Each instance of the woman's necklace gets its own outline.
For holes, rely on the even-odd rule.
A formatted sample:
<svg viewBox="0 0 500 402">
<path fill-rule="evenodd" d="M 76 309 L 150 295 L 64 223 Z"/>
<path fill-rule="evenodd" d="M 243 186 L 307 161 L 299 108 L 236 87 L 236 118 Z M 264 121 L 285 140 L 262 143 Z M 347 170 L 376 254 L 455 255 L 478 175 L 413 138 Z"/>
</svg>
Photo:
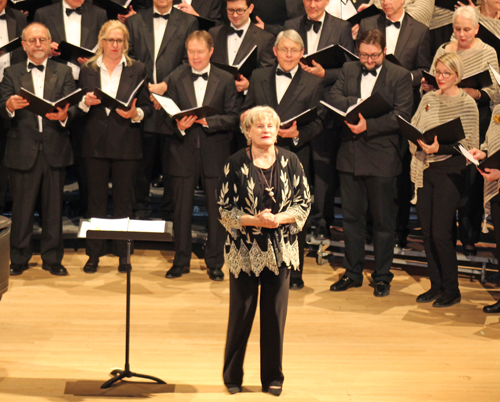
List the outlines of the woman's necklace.
<svg viewBox="0 0 500 402">
<path fill-rule="evenodd" d="M 268 193 L 269 197 L 270 196 L 274 203 L 278 203 L 274 197 L 274 187 L 269 184 L 262 169 L 254 163 L 254 166 L 257 168 L 265 182 L 265 189 Z M 276 161 L 275 160 L 271 166 L 271 175 L 270 173 L 271 180 L 270 178 L 272 184 L 273 172 L 274 174 L 274 166 Z M 252 157 L 254 161 L 255 159 L 252 152 Z"/>
</svg>

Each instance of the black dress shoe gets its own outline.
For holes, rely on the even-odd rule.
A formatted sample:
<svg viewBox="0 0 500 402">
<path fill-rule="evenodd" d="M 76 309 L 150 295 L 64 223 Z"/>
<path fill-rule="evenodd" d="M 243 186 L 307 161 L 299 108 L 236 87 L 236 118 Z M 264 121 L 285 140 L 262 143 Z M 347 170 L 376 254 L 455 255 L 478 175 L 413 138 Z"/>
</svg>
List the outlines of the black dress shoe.
<svg viewBox="0 0 500 402">
<path fill-rule="evenodd" d="M 483 307 L 483 312 L 488 313 L 500 313 L 500 301 L 499 301 L 492 305 L 488 305 Z"/>
<path fill-rule="evenodd" d="M 240 393 L 242 390 L 241 386 L 229 386 L 231 387 L 227 387 L 227 389 L 230 394 L 233 394 Z"/>
<path fill-rule="evenodd" d="M 431 302 L 435 300 L 439 297 L 440 293 L 440 291 L 439 291 L 431 289 L 430 290 L 421 294 L 416 298 L 416 302 L 419 303 L 426 303 Z"/>
<path fill-rule="evenodd" d="M 391 286 L 388 282 L 384 281 L 380 281 L 376 283 L 374 291 L 374 296 L 377 297 L 384 297 L 389 295 Z"/>
<path fill-rule="evenodd" d="M 97 259 L 89 258 L 83 269 L 84 272 L 87 273 L 91 274 L 96 272 L 97 270 L 99 259 Z"/>
<path fill-rule="evenodd" d="M 303 288 L 304 286 L 304 281 L 300 278 L 290 278 L 290 283 L 289 288 L 292 290 L 299 290 Z"/>
<path fill-rule="evenodd" d="M 274 385 L 274 384 L 264 388 L 263 387 L 263 392 L 267 392 L 272 395 L 275 396 L 280 396 L 282 392 L 282 386 L 280 385 Z"/>
<path fill-rule="evenodd" d="M 461 299 L 461 295 L 459 294 L 457 295 L 450 296 L 444 295 L 442 295 L 435 300 L 432 306 L 438 308 L 452 307 L 454 304 L 460 303 Z"/>
<path fill-rule="evenodd" d="M 402 249 L 407 247 L 407 238 L 404 236 L 397 236 L 395 240 L 395 247 Z"/>
<path fill-rule="evenodd" d="M 214 281 L 222 281 L 224 278 L 224 274 L 220 268 L 209 268 L 208 271 L 209 278 Z"/>
<path fill-rule="evenodd" d="M 28 263 L 24 263 L 26 264 L 11 264 L 10 267 L 10 275 L 12 276 L 16 276 L 20 275 L 26 270 L 29 268 Z"/>
<path fill-rule="evenodd" d="M 329 231 L 326 225 L 326 222 L 325 224 L 319 223 L 314 232 L 314 237 L 318 240 L 324 240 L 329 239 Z"/>
<path fill-rule="evenodd" d="M 120 262 L 118 268 L 118 272 L 123 273 L 127 273 L 128 269 L 132 270 L 132 268 L 131 264 L 125 263 Z"/>
<path fill-rule="evenodd" d="M 344 291 L 352 287 L 360 287 L 363 285 L 359 282 L 355 281 L 352 279 L 344 275 L 340 280 L 331 285 L 330 290 L 335 292 L 338 291 Z"/>
<path fill-rule="evenodd" d="M 177 278 L 182 276 L 183 274 L 191 272 L 189 267 L 175 266 L 174 266 L 169 270 L 168 270 L 165 276 L 167 278 Z"/>
<path fill-rule="evenodd" d="M 68 275 L 68 273 L 66 269 L 63 265 L 59 263 L 49 264 L 43 263 L 42 265 L 42 269 L 48 271 L 53 275 L 59 276 L 63 276 Z"/>
</svg>

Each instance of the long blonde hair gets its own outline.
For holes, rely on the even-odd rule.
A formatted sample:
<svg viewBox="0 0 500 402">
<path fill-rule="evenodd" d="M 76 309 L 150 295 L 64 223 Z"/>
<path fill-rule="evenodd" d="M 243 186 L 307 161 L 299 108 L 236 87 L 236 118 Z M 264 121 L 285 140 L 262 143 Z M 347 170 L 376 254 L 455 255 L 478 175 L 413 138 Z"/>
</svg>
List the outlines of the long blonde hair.
<svg viewBox="0 0 500 402">
<path fill-rule="evenodd" d="M 102 40 L 106 38 L 109 34 L 111 30 L 119 29 L 123 32 L 124 36 L 124 41 L 123 54 L 127 62 L 127 66 L 130 66 L 132 63 L 132 59 L 128 56 L 129 44 L 129 32 L 126 26 L 121 22 L 117 20 L 108 20 L 101 28 L 98 38 L 98 47 L 95 55 L 86 62 L 85 65 L 96 70 L 98 69 L 97 63 L 97 59 L 103 54 Z"/>
</svg>

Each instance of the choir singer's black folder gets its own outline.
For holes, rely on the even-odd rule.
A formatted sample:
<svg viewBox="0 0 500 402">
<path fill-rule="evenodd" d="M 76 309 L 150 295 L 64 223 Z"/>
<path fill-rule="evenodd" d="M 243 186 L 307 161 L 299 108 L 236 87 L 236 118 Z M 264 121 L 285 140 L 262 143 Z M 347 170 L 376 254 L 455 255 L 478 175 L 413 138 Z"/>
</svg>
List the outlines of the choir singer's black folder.
<svg viewBox="0 0 500 402">
<path fill-rule="evenodd" d="M 19 37 L 15 39 L 14 39 L 5 45 L 1 47 L 0 48 L 0 56 L 11 52 L 22 46 L 21 41 L 22 43 L 22 39 L 23 38 Z"/>
<path fill-rule="evenodd" d="M 360 103 L 349 107 L 346 112 L 342 111 L 323 101 L 319 101 L 326 107 L 333 112 L 335 118 L 343 122 L 346 121 L 352 124 L 359 124 L 359 118 L 358 114 L 360 113 L 365 119 L 376 118 L 388 113 L 393 109 L 377 91 L 376 93 Z"/>
<path fill-rule="evenodd" d="M 284 129 L 288 129 L 292 126 L 294 121 L 298 122 L 297 123 L 297 127 L 299 127 L 309 123 L 313 121 L 317 118 L 317 107 L 313 107 L 313 108 L 307 110 L 285 121 L 280 124 L 280 128 Z"/>
<path fill-rule="evenodd" d="M 340 45 L 331 45 L 315 52 L 304 56 L 300 61 L 308 66 L 313 67 L 313 60 L 320 64 L 324 69 L 341 68 L 345 62 L 351 60 L 358 60 L 358 56 L 348 50 Z"/>
<path fill-rule="evenodd" d="M 492 83 L 491 76 L 488 69 L 481 72 L 464 78 L 462 80 L 457 86 L 461 88 L 473 88 L 479 90 L 486 87 L 490 86 Z M 426 71 L 422 71 L 424 77 L 428 84 L 433 85 L 436 90 L 439 89 L 435 76 Z"/>
<path fill-rule="evenodd" d="M 107 108 L 113 110 L 117 109 L 121 109 L 127 111 L 131 108 L 132 101 L 137 94 L 141 88 L 145 81 L 145 77 L 136 87 L 132 92 L 129 98 L 126 102 L 121 101 L 111 96 L 104 92 L 99 88 L 94 88 L 94 94 L 97 98 L 101 100 L 101 104 Z"/>
<path fill-rule="evenodd" d="M 397 65 L 403 67 L 399 60 L 396 58 L 394 54 L 390 54 L 385 56 L 385 59 L 391 62 L 392 63 Z"/>
<path fill-rule="evenodd" d="M 29 13 L 29 16 L 32 17 L 36 11 L 38 9 L 52 4 L 52 0 L 9 0 L 9 6 L 17 10 L 21 10 Z"/>
<path fill-rule="evenodd" d="M 382 11 L 372 4 L 372 5 L 360 12 L 347 19 L 347 21 L 351 23 L 353 25 L 359 24 L 361 20 L 372 16 L 380 14 Z"/>
<path fill-rule="evenodd" d="M 29 104 L 25 109 L 30 111 L 40 116 L 44 116 L 48 113 L 57 112 L 57 107 L 64 108 L 68 104 L 73 105 L 77 104 L 81 101 L 84 94 L 86 93 L 84 89 L 78 89 L 72 93 L 62 98 L 55 102 L 48 101 L 35 95 L 35 94 L 29 91 L 24 88 L 21 88 L 19 95 L 25 99 L 28 100 Z"/>
<path fill-rule="evenodd" d="M 230 73 L 234 76 L 235 80 L 239 80 L 239 76 L 243 75 L 245 78 L 250 79 L 252 72 L 258 67 L 257 52 L 257 44 L 252 49 L 242 61 L 239 65 L 233 66 L 215 62 L 210 62 L 215 66 Z"/>
<path fill-rule="evenodd" d="M 442 8 L 447 9 L 454 12 L 455 11 L 455 7 L 458 6 L 458 1 L 456 0 L 435 0 L 435 6 L 438 7 Z M 464 4 L 468 4 L 466 1 Z"/>
<path fill-rule="evenodd" d="M 152 93 L 153 96 L 162 107 L 169 116 L 173 119 L 179 120 L 186 116 L 195 116 L 199 119 L 221 114 L 223 113 L 219 110 L 209 106 L 205 106 L 193 108 L 185 110 L 181 110 L 177 105 L 171 98 Z"/>
<path fill-rule="evenodd" d="M 89 50 L 69 43 L 63 40 L 59 45 L 58 50 L 61 54 L 59 58 L 77 65 L 78 67 L 78 58 L 91 58 L 96 54 Z"/>
<path fill-rule="evenodd" d="M 108 11 L 120 14 L 125 14 L 128 12 L 128 8 L 132 0 L 93 0 L 93 4 L 98 6 Z"/>
<path fill-rule="evenodd" d="M 451 145 L 465 138 L 465 134 L 463 128 L 460 117 L 458 117 L 445 123 L 423 132 L 417 128 L 400 116 L 398 114 L 398 122 L 400 127 L 400 131 L 402 135 L 420 148 L 420 147 L 417 141 L 419 139 L 430 146 L 434 141 L 434 137 L 437 136 L 439 143 L 445 145 Z"/>
<path fill-rule="evenodd" d="M 491 169 L 500 169 L 500 151 L 496 152 L 484 159 L 480 161 L 474 159 L 472 155 L 460 144 L 455 148 L 463 154 L 466 159 L 475 164 L 480 170 L 485 171 L 486 168 Z"/>
</svg>

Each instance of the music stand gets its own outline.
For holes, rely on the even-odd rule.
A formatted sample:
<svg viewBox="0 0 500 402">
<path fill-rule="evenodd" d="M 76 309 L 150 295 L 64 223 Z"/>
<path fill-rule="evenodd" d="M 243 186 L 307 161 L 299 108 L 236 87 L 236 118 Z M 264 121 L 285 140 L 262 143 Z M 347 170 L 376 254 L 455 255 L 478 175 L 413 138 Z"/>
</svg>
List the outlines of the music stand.
<svg viewBox="0 0 500 402">
<path fill-rule="evenodd" d="M 131 291 L 130 287 L 131 279 L 130 263 L 131 249 L 131 244 L 132 240 L 141 241 L 172 241 L 172 234 L 168 232 L 163 233 L 143 232 L 115 231 L 95 230 L 87 230 L 86 234 L 86 238 L 91 239 L 114 240 L 125 240 L 127 243 L 127 262 L 128 266 L 127 271 L 126 300 L 126 331 L 125 354 L 125 366 L 123 370 L 117 369 L 113 370 L 110 374 L 114 377 L 102 384 L 100 388 L 104 389 L 108 388 L 116 382 L 125 378 L 138 377 L 152 380 L 159 384 L 167 384 L 162 380 L 153 376 L 135 373 L 130 371 L 129 355 L 130 337 L 130 295 Z"/>
</svg>

